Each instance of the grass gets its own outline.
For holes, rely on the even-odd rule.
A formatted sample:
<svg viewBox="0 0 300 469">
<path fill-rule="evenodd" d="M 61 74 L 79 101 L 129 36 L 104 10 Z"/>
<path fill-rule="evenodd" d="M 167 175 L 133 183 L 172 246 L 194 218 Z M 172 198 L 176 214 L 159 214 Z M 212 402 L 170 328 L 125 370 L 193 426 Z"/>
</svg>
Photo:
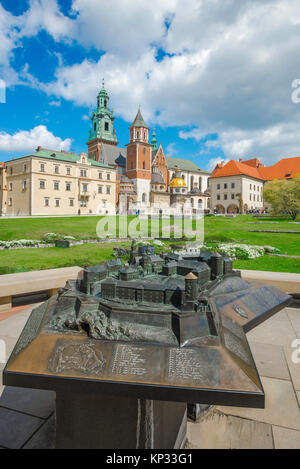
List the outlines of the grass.
<svg viewBox="0 0 300 469">
<path fill-rule="evenodd" d="M 272 256 L 265 255 L 256 259 L 248 260 L 237 260 L 232 263 L 235 269 L 249 270 L 268 271 L 277 272 L 300 273 L 300 259 L 286 258 L 280 258 Z"/>
<path fill-rule="evenodd" d="M 0 258 L 0 274 L 31 271 L 32 270 L 40 270 L 72 266 L 96 265 L 97 264 L 113 258 L 113 247 L 118 246 L 125 246 L 129 247 L 130 243 L 104 243 L 102 244 L 93 244 L 74 246 L 66 249 L 60 248 L 23 249 L 19 250 L 9 250 L 1 251 Z"/>
<path fill-rule="evenodd" d="M 234 242 L 261 245 L 270 245 L 279 249 L 283 254 L 300 256 L 300 233 L 254 233 L 250 230 L 279 230 L 300 231 L 300 225 L 289 223 L 293 220 L 286 218 L 270 218 L 261 220 L 249 215 L 245 215 L 234 218 L 220 217 L 205 217 L 204 229 L 206 242 Z M 103 244 L 92 244 L 77 246 L 67 249 L 52 248 L 0 251 L 0 274 L 12 272 L 52 268 L 76 265 L 95 264 L 112 257 L 112 249 L 116 244 L 107 243 Z M 96 239 L 96 227 L 98 222 L 103 217 L 60 217 L 53 218 L 0 219 L 0 240 L 27 239 L 41 239 L 45 233 L 50 232 L 73 236 L 82 239 Z M 235 261 L 235 268 L 300 273 L 300 259 L 266 256 L 256 259 L 247 261 Z M 136 217 L 129 217 L 130 222 Z"/>
</svg>

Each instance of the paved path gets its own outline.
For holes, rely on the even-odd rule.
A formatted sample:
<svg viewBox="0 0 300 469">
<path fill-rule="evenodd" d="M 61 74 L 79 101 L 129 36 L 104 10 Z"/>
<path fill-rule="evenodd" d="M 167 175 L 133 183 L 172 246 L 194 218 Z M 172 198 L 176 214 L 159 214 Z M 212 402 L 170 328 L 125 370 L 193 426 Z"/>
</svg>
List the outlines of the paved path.
<svg viewBox="0 0 300 469">
<path fill-rule="evenodd" d="M 300 309 L 286 308 L 247 334 L 248 339 L 263 383 L 266 395 L 266 409 L 253 409 L 219 406 L 213 407 L 203 420 L 197 423 L 188 422 L 188 448 L 300 448 L 300 365 L 292 362 L 291 355 L 294 350 L 291 346 L 293 340 L 300 337 Z M 0 448 L 54 448 L 54 402 L 55 396 L 54 392 L 7 387 L 2 387 L 2 372 L 4 365 L 0 365 Z M 32 308 L 16 309 L 0 317 L 0 338 L 6 342 L 8 356 L 12 350 L 24 326 Z"/>
<path fill-rule="evenodd" d="M 292 353 L 296 350 L 291 347 L 293 340 L 300 337 L 300 309 L 292 308 L 286 308 L 247 334 L 248 339 L 264 388 L 266 396 L 266 402 L 265 409 L 254 409 L 219 406 L 213 407 L 209 413 L 198 423 L 188 422 L 188 448 L 225 449 L 264 449 L 268 448 L 285 449 L 300 449 L 300 363 L 294 364 L 292 360 Z"/>
</svg>

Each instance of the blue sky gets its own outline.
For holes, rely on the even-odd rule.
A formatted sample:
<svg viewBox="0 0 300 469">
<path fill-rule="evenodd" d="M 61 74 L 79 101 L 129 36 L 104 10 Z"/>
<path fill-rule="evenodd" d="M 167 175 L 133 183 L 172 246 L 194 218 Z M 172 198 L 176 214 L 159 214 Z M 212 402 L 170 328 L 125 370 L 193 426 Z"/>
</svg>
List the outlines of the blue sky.
<svg viewBox="0 0 300 469">
<path fill-rule="evenodd" d="M 204 169 L 212 169 L 218 160 L 258 157 L 266 164 L 271 164 L 283 157 L 300 156 L 300 106 L 291 101 L 292 83 L 300 74 L 299 36 L 300 32 L 300 5 L 296 0 L 214 0 L 169 0 L 149 2 L 145 0 L 20 0 L 0 0 L 0 85 L 6 83 L 6 103 L 0 103 L 0 161 L 29 153 L 39 145 L 58 150 L 62 148 L 79 152 L 87 150 L 86 144 L 90 122 L 89 117 L 96 104 L 96 98 L 103 76 L 116 117 L 115 126 L 121 147 L 128 143 L 128 127 L 134 118 L 139 104 L 148 127 L 155 127 L 157 137 L 168 156 L 188 158 Z"/>
</svg>

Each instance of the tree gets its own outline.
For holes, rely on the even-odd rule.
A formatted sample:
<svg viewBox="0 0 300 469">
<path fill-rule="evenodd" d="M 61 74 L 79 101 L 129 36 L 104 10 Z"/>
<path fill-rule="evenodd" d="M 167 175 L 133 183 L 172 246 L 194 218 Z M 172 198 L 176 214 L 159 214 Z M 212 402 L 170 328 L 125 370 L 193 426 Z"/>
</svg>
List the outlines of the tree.
<svg viewBox="0 0 300 469">
<path fill-rule="evenodd" d="M 272 205 L 272 209 L 275 214 L 285 213 L 291 216 L 294 221 L 299 213 L 300 215 L 300 176 L 291 180 L 272 180 L 266 184 L 263 193 L 264 199 Z"/>
</svg>

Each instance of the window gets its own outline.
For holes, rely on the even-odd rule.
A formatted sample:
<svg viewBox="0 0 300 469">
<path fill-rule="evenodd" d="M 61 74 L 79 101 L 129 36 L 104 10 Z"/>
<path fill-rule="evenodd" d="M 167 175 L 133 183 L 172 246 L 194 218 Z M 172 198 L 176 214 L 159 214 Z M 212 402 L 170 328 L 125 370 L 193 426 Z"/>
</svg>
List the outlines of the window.
<svg viewBox="0 0 300 469">
<path fill-rule="evenodd" d="M 100 171 L 98 174 L 98 178 L 101 179 L 102 179 L 102 174 Z"/>
<path fill-rule="evenodd" d="M 145 169 L 145 161 L 143 161 L 143 169 Z"/>
<path fill-rule="evenodd" d="M 26 190 L 27 185 L 27 181 L 25 179 L 23 182 L 22 188 L 23 186 L 23 190 Z"/>
<path fill-rule="evenodd" d="M 251 202 L 252 200 L 252 195 L 250 193 L 249 198 Z"/>
<path fill-rule="evenodd" d="M 59 182 L 54 182 L 54 190 L 59 190 Z"/>
<path fill-rule="evenodd" d="M 143 154 L 145 157 L 146 152 L 146 148 L 143 148 Z"/>
<path fill-rule="evenodd" d="M 11 183 L 9 183 L 9 191 L 12 191 L 13 189 L 13 184 Z"/>
<path fill-rule="evenodd" d="M 98 186 L 98 194 L 102 194 L 102 186 Z"/>
<path fill-rule="evenodd" d="M 250 190 L 252 190 L 252 184 L 250 184 Z"/>
<path fill-rule="evenodd" d="M 49 207 L 49 198 L 45 198 L 44 201 L 44 206 Z"/>
<path fill-rule="evenodd" d="M 14 174 L 13 173 L 13 169 L 14 168 L 10 167 L 10 175 Z"/>
<path fill-rule="evenodd" d="M 9 198 L 8 203 L 9 206 L 12 206 L 12 198 Z"/>
<path fill-rule="evenodd" d="M 87 202 L 85 200 L 81 200 L 80 202 L 80 206 L 82 207 L 86 207 L 87 206 Z"/>
<path fill-rule="evenodd" d="M 70 202 L 69 203 L 72 208 L 74 205 L 74 199 L 70 199 Z"/>
<path fill-rule="evenodd" d="M 28 165 L 24 164 L 24 172 L 28 171 L 27 170 L 27 166 Z"/>
<path fill-rule="evenodd" d="M 105 131 L 109 131 L 109 125 L 106 121 L 105 124 Z"/>
<path fill-rule="evenodd" d="M 255 193 L 253 196 L 253 201 L 257 200 L 256 199 Z"/>
<path fill-rule="evenodd" d="M 71 170 L 68 166 L 66 171 L 67 173 L 67 175 L 70 175 L 71 171 Z"/>
<path fill-rule="evenodd" d="M 106 189 L 106 194 L 110 194 L 110 186 L 107 186 Z"/>
<path fill-rule="evenodd" d="M 224 200 L 227 200 L 227 194 L 224 194 Z"/>
<path fill-rule="evenodd" d="M 254 184 L 253 188 L 254 192 L 256 190 L 256 186 Z"/>
<path fill-rule="evenodd" d="M 220 190 L 220 184 L 217 184 L 217 189 Z"/>
<path fill-rule="evenodd" d="M 55 206 L 58 207 L 60 206 L 60 201 L 61 200 L 57 199 L 55 201 Z"/>
<path fill-rule="evenodd" d="M 110 180 L 110 173 L 107 173 L 107 180 Z"/>
<path fill-rule="evenodd" d="M 224 189 L 227 189 L 227 183 L 224 184 Z"/>
<path fill-rule="evenodd" d="M 86 179 L 87 175 L 87 171 L 85 170 L 81 170 L 80 173 L 80 177 L 85 177 Z"/>
<path fill-rule="evenodd" d="M 55 171 L 54 169 L 55 174 L 59 174 L 59 166 L 55 166 Z"/>
<path fill-rule="evenodd" d="M 40 180 L 40 189 L 45 189 L 45 181 L 44 180 Z"/>
<path fill-rule="evenodd" d="M 94 123 L 94 131 L 96 131 L 96 123 Z"/>
<path fill-rule="evenodd" d="M 144 132 L 144 140 L 146 140 L 146 132 Z"/>
<path fill-rule="evenodd" d="M 142 202 L 146 202 L 146 193 L 143 193 L 142 196 Z"/>
<path fill-rule="evenodd" d="M 83 192 L 87 192 L 88 190 L 88 185 L 87 184 L 83 184 L 82 186 L 83 188 Z"/>
<path fill-rule="evenodd" d="M 66 183 L 66 191 L 70 191 L 71 189 L 71 184 L 70 183 Z"/>
<path fill-rule="evenodd" d="M 139 137 L 139 131 L 137 131 L 136 136 L 138 140 Z"/>
<path fill-rule="evenodd" d="M 220 195 L 218 193 L 217 197 L 217 200 L 220 200 Z"/>
<path fill-rule="evenodd" d="M 40 166 L 40 172 L 45 172 L 45 164 L 41 163 Z"/>
<path fill-rule="evenodd" d="M 106 109 L 107 105 L 107 100 L 104 100 L 104 106 Z"/>
<path fill-rule="evenodd" d="M 231 194 L 231 199 L 234 199 L 235 197 L 235 195 L 233 194 Z"/>
<path fill-rule="evenodd" d="M 231 183 L 231 188 L 235 188 L 235 183 Z"/>
</svg>

